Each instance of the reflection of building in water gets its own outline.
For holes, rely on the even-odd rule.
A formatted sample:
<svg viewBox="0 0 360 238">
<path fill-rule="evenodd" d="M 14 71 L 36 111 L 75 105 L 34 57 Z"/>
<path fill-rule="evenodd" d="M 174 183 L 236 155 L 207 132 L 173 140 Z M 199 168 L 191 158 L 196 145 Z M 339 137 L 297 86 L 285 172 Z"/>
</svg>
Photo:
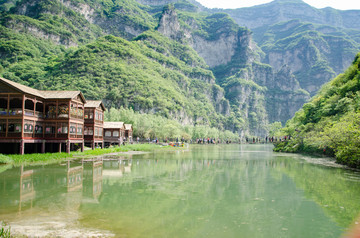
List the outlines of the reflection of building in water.
<svg viewBox="0 0 360 238">
<path fill-rule="evenodd" d="M 104 168 L 103 175 L 107 177 L 122 177 L 124 173 L 127 173 L 131 172 L 131 166 L 132 162 L 131 157 L 127 157 L 125 160 L 125 157 L 121 156 L 120 157 L 116 157 L 112 159 L 104 161 Z"/>
<path fill-rule="evenodd" d="M 19 211 L 21 211 L 22 207 L 28 203 L 30 203 L 30 208 L 31 208 L 33 204 L 33 200 L 35 199 L 35 193 L 33 181 L 33 175 L 34 171 L 32 170 L 24 170 L 23 164 L 20 168 L 20 188 Z"/>
<path fill-rule="evenodd" d="M 101 195 L 102 191 L 102 186 L 103 166 L 103 161 L 90 161 L 90 163 L 85 163 L 84 180 L 83 185 L 84 183 L 83 192 L 84 197 L 88 197 L 96 199 Z"/>
<path fill-rule="evenodd" d="M 83 182 L 83 165 L 75 166 L 76 167 L 71 167 L 71 164 L 69 160 L 67 163 L 67 190 L 68 192 L 75 191 L 82 189 L 83 185 L 82 180 Z"/>
</svg>

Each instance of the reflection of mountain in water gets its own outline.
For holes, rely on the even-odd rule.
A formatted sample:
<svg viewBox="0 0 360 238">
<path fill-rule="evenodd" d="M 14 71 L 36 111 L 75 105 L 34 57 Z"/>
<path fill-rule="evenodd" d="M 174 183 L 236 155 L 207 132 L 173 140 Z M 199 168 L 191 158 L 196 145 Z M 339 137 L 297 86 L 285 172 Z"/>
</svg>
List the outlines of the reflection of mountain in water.
<svg viewBox="0 0 360 238">
<path fill-rule="evenodd" d="M 55 236 L 61 233 L 70 236 L 76 234 L 93 234 L 138 237 L 220 237 L 238 237 L 240 233 L 244 237 L 264 236 L 269 233 L 273 237 L 286 237 L 296 233 L 303 237 L 318 237 L 325 234 L 329 237 L 340 237 L 343 228 L 348 226 L 360 211 L 359 202 L 358 180 L 354 179 L 355 173 L 347 172 L 338 168 L 330 168 L 309 164 L 291 155 L 279 157 L 270 152 L 272 147 L 264 145 L 242 146 L 201 146 L 187 152 L 183 151 L 164 153 L 137 155 L 132 157 L 108 157 L 104 160 L 92 160 L 80 162 L 70 162 L 58 165 L 26 167 L 9 169 L 0 174 L 0 191 L 5 191 L 0 198 L 0 219 L 9 221 L 12 227 L 27 234 L 44 230 L 46 236 Z"/>
</svg>

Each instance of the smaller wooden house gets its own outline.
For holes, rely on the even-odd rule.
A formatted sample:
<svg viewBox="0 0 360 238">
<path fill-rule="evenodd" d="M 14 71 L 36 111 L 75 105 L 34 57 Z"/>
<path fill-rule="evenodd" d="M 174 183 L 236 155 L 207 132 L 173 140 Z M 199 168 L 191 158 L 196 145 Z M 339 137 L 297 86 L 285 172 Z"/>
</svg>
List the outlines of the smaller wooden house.
<svg viewBox="0 0 360 238">
<path fill-rule="evenodd" d="M 133 140 L 133 129 L 132 124 L 125 124 L 125 141 L 130 142 L 134 141 Z"/>
<path fill-rule="evenodd" d="M 107 147 L 111 145 L 120 145 L 123 143 L 123 139 L 125 136 L 125 126 L 123 122 L 104 122 L 104 143 L 105 147 Z"/>
<path fill-rule="evenodd" d="M 101 101 L 98 101 L 88 100 L 85 105 L 84 122 L 84 141 L 86 146 L 90 146 L 93 149 L 97 147 L 98 146 L 104 147 L 103 135 L 104 119 L 105 106 L 104 105 Z"/>
</svg>

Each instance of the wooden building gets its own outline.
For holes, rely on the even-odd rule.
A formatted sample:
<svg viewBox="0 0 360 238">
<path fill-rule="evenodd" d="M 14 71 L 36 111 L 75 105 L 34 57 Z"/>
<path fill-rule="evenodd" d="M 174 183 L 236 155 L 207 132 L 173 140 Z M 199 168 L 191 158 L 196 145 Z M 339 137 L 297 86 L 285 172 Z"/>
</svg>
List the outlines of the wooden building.
<svg viewBox="0 0 360 238">
<path fill-rule="evenodd" d="M 69 153 L 71 149 L 75 149 L 79 146 L 83 151 L 84 143 L 83 133 L 84 121 L 84 105 L 86 101 L 84 97 L 80 91 L 46 91 L 36 90 L 0 77 L 0 153 L 18 153 L 22 154 L 30 152 L 58 152 L 65 151 Z"/>
<path fill-rule="evenodd" d="M 84 128 L 84 139 L 85 145 L 90 147 L 93 149 L 99 146 L 104 147 L 103 135 L 104 121 L 104 115 L 105 107 L 101 101 L 90 101 L 90 100 L 86 102 L 85 107 L 85 113 L 84 117 L 85 121 Z"/>
<path fill-rule="evenodd" d="M 111 145 L 120 145 L 123 143 L 123 139 L 125 136 L 125 126 L 123 122 L 104 122 L 104 143 L 106 147 L 107 147 Z"/>
<path fill-rule="evenodd" d="M 125 140 L 128 142 L 132 142 L 133 140 L 132 135 L 133 137 L 133 129 L 132 124 L 125 124 Z"/>
</svg>

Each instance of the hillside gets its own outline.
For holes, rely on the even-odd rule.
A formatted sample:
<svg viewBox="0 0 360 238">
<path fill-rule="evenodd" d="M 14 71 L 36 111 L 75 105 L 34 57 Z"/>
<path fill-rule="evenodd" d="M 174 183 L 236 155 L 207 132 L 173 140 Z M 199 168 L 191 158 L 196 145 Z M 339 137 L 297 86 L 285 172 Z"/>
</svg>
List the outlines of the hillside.
<svg viewBox="0 0 360 238">
<path fill-rule="evenodd" d="M 294 20 L 249 29 L 238 25 L 237 18 L 219 10 L 208 10 L 195 1 L 176 0 L 113 0 L 53 0 L 1 0 L 0 5 L 0 76 L 40 89 L 81 89 L 88 99 L 103 99 L 107 107 L 131 108 L 142 113 L 149 113 L 177 120 L 184 125 L 208 125 L 230 130 L 242 136 L 249 135 L 266 136 L 270 123 L 278 121 L 284 123 L 327 81 L 348 66 L 359 47 L 360 31 Z M 273 3 L 288 6 L 280 0 Z"/>
<path fill-rule="evenodd" d="M 104 29 L 87 21 L 85 16 L 58 2 L 45 3 L 40 1 L 27 6 L 27 1 L 22 1 L 8 12 L 3 12 L 1 16 L 3 24 L 0 28 L 1 75 L 6 78 L 40 89 L 80 89 L 88 99 L 103 99 L 107 107 L 122 107 L 131 108 L 143 113 L 151 113 L 178 120 L 184 124 L 201 124 L 214 126 L 222 128 L 236 123 L 236 118 L 230 119 L 225 119 L 230 113 L 229 103 L 224 97 L 224 90 L 215 84 L 215 78 L 202 58 L 190 47 L 168 39 L 156 31 L 150 30 L 143 32 L 131 41 L 118 37 L 104 34 Z M 54 13 L 66 12 L 76 18 L 76 22 L 84 21 L 88 24 L 73 26 L 73 31 L 66 34 L 74 44 L 68 44 L 69 40 L 65 41 L 53 36 L 57 34 L 62 37 L 61 29 L 65 32 L 66 25 L 60 23 L 64 20 L 54 15 L 52 20 L 42 17 L 47 8 Z M 21 19 L 27 24 L 21 25 L 9 24 L 10 19 Z M 81 27 L 88 29 L 95 29 L 97 33 L 105 36 L 97 37 Z M 90 34 L 85 37 L 85 31 Z M 21 12 L 26 15 L 15 14 Z M 116 4 L 125 4 L 120 1 Z M 57 9 L 61 5 L 61 11 Z"/>
<path fill-rule="evenodd" d="M 306 152 L 330 155 L 336 157 L 337 162 L 345 164 L 354 167 L 360 168 L 360 147 L 359 149 L 360 140 L 360 52 L 356 57 L 352 64 L 347 70 L 325 85 L 323 87 L 318 94 L 315 95 L 310 102 L 306 103 L 295 115 L 292 119 L 288 121 L 282 133 L 284 135 L 290 135 L 292 139 L 278 144 L 275 149 L 276 151 L 297 152 Z"/>
</svg>

